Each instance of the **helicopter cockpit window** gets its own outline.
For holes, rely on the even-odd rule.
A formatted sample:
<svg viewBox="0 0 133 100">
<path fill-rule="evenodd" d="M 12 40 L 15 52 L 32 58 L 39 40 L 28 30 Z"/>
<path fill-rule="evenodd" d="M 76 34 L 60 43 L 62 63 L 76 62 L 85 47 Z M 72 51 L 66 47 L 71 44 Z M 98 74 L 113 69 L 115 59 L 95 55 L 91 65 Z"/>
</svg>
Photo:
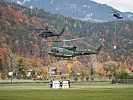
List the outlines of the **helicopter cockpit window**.
<svg viewBox="0 0 133 100">
<path fill-rule="evenodd" d="M 54 52 L 52 53 L 56 52 L 56 49 L 52 49 L 51 52 Z"/>
<path fill-rule="evenodd" d="M 59 53 L 58 49 L 56 52 Z"/>
<path fill-rule="evenodd" d="M 54 52 L 53 48 L 51 51 L 52 52 Z"/>
<path fill-rule="evenodd" d="M 58 49 L 60 50 L 58 51 L 63 52 L 63 49 L 61 48 Z"/>
</svg>

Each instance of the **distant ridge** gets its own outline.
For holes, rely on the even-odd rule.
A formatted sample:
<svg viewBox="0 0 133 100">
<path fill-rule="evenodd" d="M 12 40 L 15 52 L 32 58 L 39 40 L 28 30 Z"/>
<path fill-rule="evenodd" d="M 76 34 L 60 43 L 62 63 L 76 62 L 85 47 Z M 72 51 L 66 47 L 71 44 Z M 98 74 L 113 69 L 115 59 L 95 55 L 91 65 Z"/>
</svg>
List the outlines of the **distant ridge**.
<svg viewBox="0 0 133 100">
<path fill-rule="evenodd" d="M 58 13 L 58 14 L 70 17 L 77 19 L 84 20 L 82 21 L 97 22 L 106 22 L 116 20 L 113 16 L 113 14 L 111 13 L 107 13 L 109 12 L 113 9 L 115 9 L 109 6 L 104 4 L 100 4 L 90 0 L 7 0 L 5 1 L 14 2 L 21 5 L 27 6 L 32 9 L 32 8 L 36 8 L 43 9 L 46 11 L 54 13 Z M 133 20 L 133 13 L 127 12 L 121 12 L 119 13 L 123 16 L 123 20 Z"/>
</svg>

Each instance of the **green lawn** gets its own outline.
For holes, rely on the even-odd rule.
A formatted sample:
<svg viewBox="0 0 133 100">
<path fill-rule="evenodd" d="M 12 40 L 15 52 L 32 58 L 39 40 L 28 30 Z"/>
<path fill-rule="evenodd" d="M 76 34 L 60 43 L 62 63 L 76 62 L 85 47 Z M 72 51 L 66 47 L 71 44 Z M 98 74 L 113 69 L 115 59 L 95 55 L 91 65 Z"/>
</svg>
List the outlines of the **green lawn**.
<svg viewBox="0 0 133 100">
<path fill-rule="evenodd" d="M 0 84 L 0 100 L 133 100 L 133 84 L 108 84 L 110 83 L 102 84 L 72 84 L 70 89 L 50 89 L 48 84 L 38 83 L 28 83 L 26 84 Z"/>
</svg>

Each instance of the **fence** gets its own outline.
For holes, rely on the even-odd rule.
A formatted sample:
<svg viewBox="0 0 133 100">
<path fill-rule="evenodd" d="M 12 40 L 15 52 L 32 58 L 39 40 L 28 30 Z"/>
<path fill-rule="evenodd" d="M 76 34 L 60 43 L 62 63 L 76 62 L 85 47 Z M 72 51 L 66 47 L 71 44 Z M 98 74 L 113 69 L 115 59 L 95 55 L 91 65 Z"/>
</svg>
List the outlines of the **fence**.
<svg viewBox="0 0 133 100">
<path fill-rule="evenodd" d="M 120 83 L 129 84 L 133 84 L 133 79 L 119 79 L 114 81 L 116 81 L 116 83 Z"/>
</svg>

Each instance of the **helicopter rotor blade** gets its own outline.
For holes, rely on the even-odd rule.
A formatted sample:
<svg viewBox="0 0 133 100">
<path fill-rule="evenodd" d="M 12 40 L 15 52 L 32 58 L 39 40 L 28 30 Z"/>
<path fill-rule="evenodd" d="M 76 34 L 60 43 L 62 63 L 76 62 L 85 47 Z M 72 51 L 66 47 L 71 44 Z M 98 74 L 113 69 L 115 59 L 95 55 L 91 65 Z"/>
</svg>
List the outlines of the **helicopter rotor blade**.
<svg viewBox="0 0 133 100">
<path fill-rule="evenodd" d="M 62 40 L 62 42 L 66 42 L 78 40 L 85 39 L 89 37 L 81 37 L 83 38 L 78 38 L 66 40 Z"/>
</svg>

